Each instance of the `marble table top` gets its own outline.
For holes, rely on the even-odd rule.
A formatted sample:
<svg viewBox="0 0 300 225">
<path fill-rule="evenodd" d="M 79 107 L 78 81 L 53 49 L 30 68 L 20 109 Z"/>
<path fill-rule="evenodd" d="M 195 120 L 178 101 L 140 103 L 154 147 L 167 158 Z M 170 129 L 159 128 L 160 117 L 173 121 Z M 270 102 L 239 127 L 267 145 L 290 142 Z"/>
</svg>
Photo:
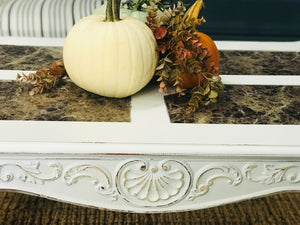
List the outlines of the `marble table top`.
<svg viewBox="0 0 300 225">
<path fill-rule="evenodd" d="M 229 50 L 221 51 L 220 52 L 220 68 L 221 74 L 252 75 L 300 75 L 300 56 L 299 52 L 289 52 L 267 51 L 259 51 L 255 50 L 253 51 Z M 53 61 L 62 59 L 62 47 L 27 46 L 11 45 L 0 45 L 0 70 L 36 70 L 44 66 L 49 66 Z"/>
<path fill-rule="evenodd" d="M 225 92 L 216 104 L 201 107 L 196 113 L 186 114 L 185 110 L 189 96 L 179 98 L 175 95 L 164 96 L 171 122 L 178 123 L 231 124 L 300 124 L 300 86 L 238 85 L 226 85 Z M 0 81 L 0 120 L 38 120 L 61 121 L 94 121 L 117 122 L 130 122 L 130 98 L 121 99 L 107 98 L 89 93 L 77 87 L 70 81 L 66 79 L 55 89 L 50 92 L 34 96 L 27 95 L 29 86 L 16 81 Z M 220 55 L 220 70 L 222 75 L 300 75 L 300 57 L 299 52 L 257 51 L 239 51 L 221 50 Z M 9 45 L 0 45 L 0 70 L 36 70 L 50 65 L 53 61 L 62 59 L 62 47 L 25 46 Z M 158 85 L 153 82 L 149 85 Z"/>
</svg>

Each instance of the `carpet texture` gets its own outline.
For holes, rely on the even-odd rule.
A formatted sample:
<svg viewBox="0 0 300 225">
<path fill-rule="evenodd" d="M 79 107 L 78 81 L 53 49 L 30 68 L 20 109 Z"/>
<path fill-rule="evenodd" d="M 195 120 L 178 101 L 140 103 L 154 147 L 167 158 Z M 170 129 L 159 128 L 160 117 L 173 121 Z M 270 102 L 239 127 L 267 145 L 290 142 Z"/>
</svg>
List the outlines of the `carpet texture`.
<svg viewBox="0 0 300 225">
<path fill-rule="evenodd" d="M 76 225 L 94 224 L 109 225 L 115 224 L 118 225 L 161 225 L 204 224 L 215 225 L 240 224 L 245 225 L 249 224 L 270 225 L 289 225 L 287 224 L 295 225 L 300 224 L 300 193 L 283 193 L 240 202 L 212 208 L 187 212 L 173 213 L 149 214 L 139 214 L 125 213 L 82 207 L 60 202 L 53 201 L 38 197 L 15 193 L 0 192 L 0 224 L 5 225 L 9 224 L 18 225 Z"/>
</svg>

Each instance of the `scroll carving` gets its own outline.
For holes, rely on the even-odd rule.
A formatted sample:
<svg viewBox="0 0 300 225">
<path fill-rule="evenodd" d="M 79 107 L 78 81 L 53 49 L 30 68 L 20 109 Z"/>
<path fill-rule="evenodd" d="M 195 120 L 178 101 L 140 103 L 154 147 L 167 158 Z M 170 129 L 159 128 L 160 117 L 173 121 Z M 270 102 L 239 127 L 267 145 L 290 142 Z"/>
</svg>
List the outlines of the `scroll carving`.
<svg viewBox="0 0 300 225">
<path fill-rule="evenodd" d="M 228 166 L 219 166 L 211 165 L 213 166 L 206 167 L 200 170 L 195 177 L 195 181 L 192 189 L 190 194 L 188 196 L 188 200 L 193 200 L 197 197 L 207 194 L 209 192 L 210 188 L 214 183 L 215 180 L 220 179 L 226 179 L 228 180 L 228 184 L 235 186 L 241 183 L 242 181 L 242 174 L 237 168 Z"/>
<path fill-rule="evenodd" d="M 65 180 L 67 185 L 72 185 L 78 182 L 78 180 L 85 178 L 89 178 L 91 180 L 91 184 L 95 187 L 96 192 L 102 195 L 108 196 L 112 198 L 113 200 L 117 200 L 117 196 L 113 188 L 111 180 L 109 175 L 101 168 L 97 166 L 89 164 L 84 164 L 82 165 L 78 165 L 73 167 L 69 169 L 65 172 L 64 177 Z"/>
<path fill-rule="evenodd" d="M 282 182 L 287 181 L 291 183 L 296 183 L 300 182 L 300 172 L 299 167 L 298 165 L 278 166 L 277 166 L 273 164 L 265 164 L 262 172 L 260 167 L 255 164 L 248 164 L 244 167 L 243 171 L 244 175 L 249 181 L 256 182 L 269 185 Z"/>
<path fill-rule="evenodd" d="M 61 166 L 57 163 L 53 163 L 49 165 L 43 165 L 42 166 L 40 162 L 32 162 L 28 164 L 25 164 L 19 163 L 15 164 L 9 163 L 0 165 L 0 180 L 7 182 L 11 181 L 16 177 L 20 180 L 24 182 L 28 182 L 36 184 L 44 184 L 44 182 L 57 180 L 61 176 L 62 172 L 62 170 Z"/>
</svg>

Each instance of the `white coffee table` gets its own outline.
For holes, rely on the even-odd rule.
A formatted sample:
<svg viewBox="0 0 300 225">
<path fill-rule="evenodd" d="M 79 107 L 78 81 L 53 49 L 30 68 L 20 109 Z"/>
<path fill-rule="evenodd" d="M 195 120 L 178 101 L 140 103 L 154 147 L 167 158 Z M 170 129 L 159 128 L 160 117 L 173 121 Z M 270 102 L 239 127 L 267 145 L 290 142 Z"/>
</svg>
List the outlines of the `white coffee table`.
<svg viewBox="0 0 300 225">
<path fill-rule="evenodd" d="M 131 122 L 98 122 L 0 121 L 0 190 L 17 191 L 75 204 L 107 209 L 140 213 L 193 210 L 220 205 L 283 191 L 300 191 L 300 125 L 191 124 L 170 123 L 162 94 L 152 87 L 148 87 L 133 96 L 131 102 Z M 223 75 L 224 84 L 275 85 L 300 85 L 300 76 L 273 76 Z M 217 42 L 219 49 L 290 51 L 300 52 L 300 42 L 273 43 L 249 42 Z M 0 38 L 0 44 L 6 44 L 63 46 L 63 39 L 32 39 Z M 0 80 L 14 80 L 17 71 L 0 71 Z"/>
</svg>

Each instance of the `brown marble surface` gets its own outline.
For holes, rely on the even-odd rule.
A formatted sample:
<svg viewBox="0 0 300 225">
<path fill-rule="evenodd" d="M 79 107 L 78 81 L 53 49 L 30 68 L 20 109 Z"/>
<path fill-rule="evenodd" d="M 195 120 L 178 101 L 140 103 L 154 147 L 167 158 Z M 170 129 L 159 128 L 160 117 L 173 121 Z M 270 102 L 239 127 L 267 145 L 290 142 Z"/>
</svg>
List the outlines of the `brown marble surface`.
<svg viewBox="0 0 300 225">
<path fill-rule="evenodd" d="M 62 47 L 42 47 L 22 46 L 4 45 L 0 45 L 0 70 L 37 70 L 43 68 L 41 67 L 46 67 L 50 66 L 52 62 L 58 60 L 62 59 Z"/>
<path fill-rule="evenodd" d="M 184 112 L 187 107 L 187 103 L 190 96 L 186 96 L 178 98 L 178 95 L 170 95 L 165 97 L 165 99 L 169 113 L 171 122 L 176 123 L 194 123 L 217 124 L 295 124 L 300 125 L 300 86 L 261 86 L 227 85 L 224 93 L 219 99 L 217 103 L 206 106 L 202 106 L 194 113 L 188 114 Z"/>
<path fill-rule="evenodd" d="M 274 52 L 252 51 L 220 51 L 220 73 L 226 75 L 224 74 L 235 75 L 300 75 L 300 52 Z"/>
<path fill-rule="evenodd" d="M 63 121 L 82 121 L 105 122 L 130 122 L 130 98 L 118 99 L 104 97 L 90 93 L 76 86 L 70 81 L 67 80 L 62 82 L 57 88 L 49 92 L 32 96 L 28 95 L 28 85 L 15 81 L 8 82 L 4 81 L 0 82 L 0 120 L 12 120 Z"/>
<path fill-rule="evenodd" d="M 178 98 L 177 95 L 166 96 L 165 99 L 169 113 L 171 122 L 178 123 L 197 123 L 260 124 L 300 124 L 300 86 L 225 86 L 225 92 L 216 104 L 201 107 L 197 112 L 190 114 L 185 114 L 188 96 Z M 130 98 L 122 99 L 107 98 L 89 93 L 77 87 L 70 82 L 65 81 L 57 88 L 47 93 L 30 97 L 28 93 L 28 85 L 15 82 L 0 82 L 0 120 L 45 120 L 68 121 L 107 121 L 130 122 Z M 250 51 L 220 51 L 221 62 L 220 66 L 221 74 L 241 75 L 245 74 L 254 75 L 300 75 L 300 57 L 298 52 L 272 52 Z M 48 66 L 54 61 L 62 58 L 62 47 L 40 47 L 0 45 L 0 70 L 35 70 Z"/>
<path fill-rule="evenodd" d="M 249 75 L 300 75 L 300 54 L 297 52 L 273 52 L 251 51 L 220 51 L 220 68 L 221 74 L 240 75 L 244 74 Z M 62 58 L 62 47 L 40 47 L 22 46 L 0 45 L 0 69 L 5 70 L 36 70 L 42 68 L 40 67 L 49 66 L 54 61 Z"/>
</svg>

